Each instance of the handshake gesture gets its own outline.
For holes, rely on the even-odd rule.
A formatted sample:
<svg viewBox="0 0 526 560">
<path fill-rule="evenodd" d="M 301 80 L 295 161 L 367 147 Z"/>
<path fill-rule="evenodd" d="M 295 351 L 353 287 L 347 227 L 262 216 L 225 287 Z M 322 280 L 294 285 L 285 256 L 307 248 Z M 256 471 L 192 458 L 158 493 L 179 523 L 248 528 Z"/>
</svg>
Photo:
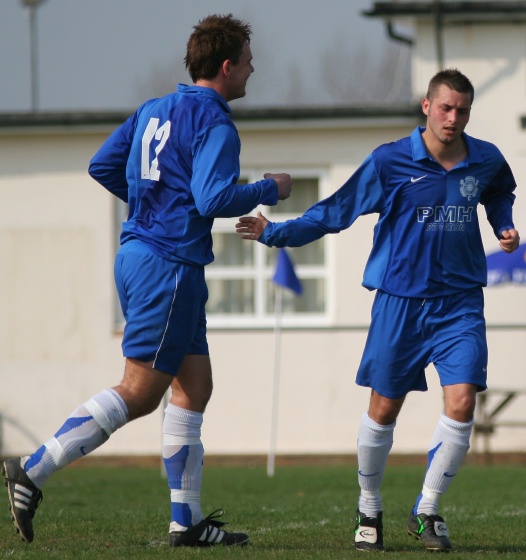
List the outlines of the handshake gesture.
<svg viewBox="0 0 526 560">
<path fill-rule="evenodd" d="M 254 240 L 258 240 L 262 233 L 268 223 L 268 221 L 259 211 L 257 217 L 241 217 L 236 225 L 236 232 L 240 234 L 243 239 Z M 273 178 L 276 182 L 278 187 L 278 200 L 284 200 L 290 197 L 292 190 L 292 180 L 289 174 L 285 173 L 272 174 L 267 172 L 264 176 L 265 179 Z"/>
</svg>

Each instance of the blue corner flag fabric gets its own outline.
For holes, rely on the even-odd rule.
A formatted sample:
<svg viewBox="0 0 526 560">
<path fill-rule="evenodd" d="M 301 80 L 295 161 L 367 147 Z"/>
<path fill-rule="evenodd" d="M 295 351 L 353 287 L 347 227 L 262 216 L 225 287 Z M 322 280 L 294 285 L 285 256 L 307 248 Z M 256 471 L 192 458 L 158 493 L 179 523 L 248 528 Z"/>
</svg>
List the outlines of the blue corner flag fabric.
<svg viewBox="0 0 526 560">
<path fill-rule="evenodd" d="M 276 284 L 294 291 L 298 296 L 302 294 L 303 289 L 302 285 L 295 272 L 293 263 L 285 248 L 280 248 L 278 255 L 275 273 L 274 272 L 273 280 Z"/>
</svg>

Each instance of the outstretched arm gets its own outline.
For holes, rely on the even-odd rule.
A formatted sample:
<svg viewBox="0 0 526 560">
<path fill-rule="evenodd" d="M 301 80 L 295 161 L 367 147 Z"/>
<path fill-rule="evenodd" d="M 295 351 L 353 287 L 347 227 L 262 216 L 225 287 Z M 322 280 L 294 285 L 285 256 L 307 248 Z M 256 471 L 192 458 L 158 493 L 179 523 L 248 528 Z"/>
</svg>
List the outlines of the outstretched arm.
<svg viewBox="0 0 526 560">
<path fill-rule="evenodd" d="M 254 241 L 258 240 L 261 235 L 268 224 L 268 220 L 264 217 L 262 213 L 258 211 L 257 217 L 241 217 L 236 225 L 236 232 L 240 234 L 242 239 L 254 240 Z"/>
<path fill-rule="evenodd" d="M 259 211 L 257 217 L 242 217 L 236 225 L 236 231 L 244 240 L 256 240 L 270 247 L 300 247 L 317 240 L 327 234 L 334 234 L 349 227 L 355 221 L 358 216 L 381 211 L 386 205 L 382 184 L 376 169 L 374 161 L 371 154 L 342 187 L 328 197 L 311 206 L 302 216 L 282 222 L 276 222 L 268 221 Z"/>
<path fill-rule="evenodd" d="M 511 253 L 517 249 L 519 245 L 520 239 L 518 230 L 513 229 L 501 231 L 500 246 L 503 251 L 507 253 Z"/>
</svg>

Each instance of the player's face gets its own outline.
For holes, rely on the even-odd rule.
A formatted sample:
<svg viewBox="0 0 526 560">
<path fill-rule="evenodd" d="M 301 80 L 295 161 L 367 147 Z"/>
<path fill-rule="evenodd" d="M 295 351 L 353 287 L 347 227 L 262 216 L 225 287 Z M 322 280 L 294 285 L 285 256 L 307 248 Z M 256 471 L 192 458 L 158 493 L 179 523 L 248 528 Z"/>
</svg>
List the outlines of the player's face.
<svg viewBox="0 0 526 560">
<path fill-rule="evenodd" d="M 228 92 L 228 96 L 227 101 L 237 99 L 245 96 L 246 92 L 246 85 L 247 81 L 254 69 L 252 65 L 252 55 L 250 46 L 248 42 L 245 42 L 239 60 L 237 64 L 230 63 L 229 69 Z"/>
<path fill-rule="evenodd" d="M 461 93 L 451 89 L 446 85 L 442 84 L 439 88 L 435 97 L 430 100 L 426 98 L 423 100 L 422 109 L 427 118 L 427 130 L 441 143 L 445 145 L 450 145 L 458 141 L 468 122 L 470 117 L 471 103 L 471 97 L 469 93 Z"/>
</svg>

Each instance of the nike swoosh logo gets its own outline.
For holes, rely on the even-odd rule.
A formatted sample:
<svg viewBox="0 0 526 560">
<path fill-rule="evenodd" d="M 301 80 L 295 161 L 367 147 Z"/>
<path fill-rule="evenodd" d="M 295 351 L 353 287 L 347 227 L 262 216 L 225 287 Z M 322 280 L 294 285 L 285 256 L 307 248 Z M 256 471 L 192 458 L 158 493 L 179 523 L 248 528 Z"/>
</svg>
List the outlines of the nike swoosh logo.
<svg viewBox="0 0 526 560">
<path fill-rule="evenodd" d="M 446 477 L 451 478 L 457 475 L 455 474 L 457 473 L 451 474 L 449 472 L 445 472 L 444 475 Z"/>
<path fill-rule="evenodd" d="M 359 470 L 359 475 L 366 477 L 370 477 L 375 476 L 381 473 L 380 472 L 380 471 L 370 474 L 366 474 Z"/>
<path fill-rule="evenodd" d="M 425 176 L 417 177 L 418 178 L 411 177 L 411 183 L 415 183 L 415 182 L 419 181 L 424 178 L 428 176 L 427 175 L 423 175 Z"/>
</svg>

